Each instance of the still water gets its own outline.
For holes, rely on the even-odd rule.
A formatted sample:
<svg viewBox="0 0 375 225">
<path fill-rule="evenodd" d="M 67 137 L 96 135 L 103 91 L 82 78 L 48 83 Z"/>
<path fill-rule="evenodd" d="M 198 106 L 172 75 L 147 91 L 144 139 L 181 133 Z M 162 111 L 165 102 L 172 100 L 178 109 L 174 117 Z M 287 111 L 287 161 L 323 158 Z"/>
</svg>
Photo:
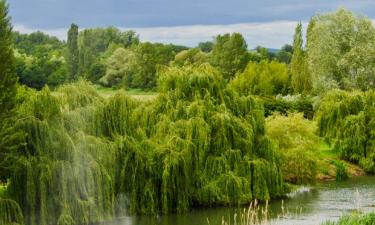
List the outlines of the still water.
<svg viewBox="0 0 375 225">
<path fill-rule="evenodd" d="M 360 210 L 364 212 L 375 210 L 375 176 L 368 176 L 355 178 L 342 182 L 327 182 L 318 184 L 312 188 L 303 188 L 297 192 L 292 194 L 286 199 L 271 202 L 269 206 L 271 225 L 319 225 L 322 221 L 331 220 L 336 220 L 342 215 L 355 210 Z M 136 217 L 128 217 L 122 218 L 110 225 L 221 225 L 223 216 L 228 223 L 230 216 L 233 225 L 233 214 L 240 215 L 244 208 L 202 208 L 193 210 L 183 215 L 173 215 L 153 217 L 144 216 Z"/>
</svg>

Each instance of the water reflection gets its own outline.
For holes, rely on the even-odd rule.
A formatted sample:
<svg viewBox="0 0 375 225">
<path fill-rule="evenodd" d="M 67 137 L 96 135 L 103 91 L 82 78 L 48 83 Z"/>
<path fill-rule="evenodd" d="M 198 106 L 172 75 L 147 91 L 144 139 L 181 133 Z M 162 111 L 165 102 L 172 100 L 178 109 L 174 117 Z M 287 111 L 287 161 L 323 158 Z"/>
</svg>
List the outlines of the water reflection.
<svg viewBox="0 0 375 225">
<path fill-rule="evenodd" d="M 342 182 L 331 182 L 320 184 L 308 191 L 304 190 L 287 199 L 272 201 L 269 207 L 270 216 L 272 219 L 271 224 L 278 225 L 300 225 L 298 224 L 311 225 L 319 224 L 327 219 L 334 220 L 344 214 L 354 210 L 361 210 L 366 212 L 375 210 L 375 177 L 361 177 Z M 222 208 L 203 208 L 195 209 L 186 214 L 180 215 L 166 215 L 155 217 L 144 216 L 134 217 L 124 217 L 109 225 L 209 225 L 221 225 L 223 217 L 227 222 L 230 217 L 232 222 L 234 213 L 238 215 L 242 214 L 245 207 L 235 208 Z"/>
</svg>

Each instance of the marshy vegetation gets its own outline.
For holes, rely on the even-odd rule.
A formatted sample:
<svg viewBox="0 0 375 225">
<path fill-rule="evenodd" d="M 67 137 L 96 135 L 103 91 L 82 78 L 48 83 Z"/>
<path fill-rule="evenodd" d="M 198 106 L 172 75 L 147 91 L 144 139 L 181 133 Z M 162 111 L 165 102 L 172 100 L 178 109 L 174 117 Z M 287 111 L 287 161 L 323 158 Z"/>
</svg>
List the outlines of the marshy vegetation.
<svg viewBox="0 0 375 225">
<path fill-rule="evenodd" d="M 372 46 L 375 42 L 375 30 L 368 19 L 359 17 L 344 9 L 328 14 L 313 17 L 308 27 L 306 47 L 303 43 L 301 23 L 297 26 L 293 46 L 285 46 L 278 54 L 272 54 L 262 47 L 250 52 L 244 39 L 239 33 L 219 35 L 213 42 L 190 49 L 183 46 L 142 43 L 134 32 L 108 28 L 86 29 L 78 33 L 78 26 L 73 24 L 69 30 L 67 44 L 40 32 L 27 35 L 12 32 L 6 3 L 0 0 L 0 137 L 0 223 L 6 225 L 69 225 L 100 224 L 126 214 L 153 214 L 184 213 L 198 206 L 232 206 L 245 205 L 255 200 L 265 202 L 285 196 L 294 184 L 313 184 L 321 173 L 341 181 L 347 178 L 354 163 L 369 173 L 375 173 L 375 101 Z M 241 220 L 250 217 L 253 207 Z M 333 48 L 332 54 L 326 54 L 329 46 Z M 362 221 L 373 218 L 372 213 Z"/>
</svg>

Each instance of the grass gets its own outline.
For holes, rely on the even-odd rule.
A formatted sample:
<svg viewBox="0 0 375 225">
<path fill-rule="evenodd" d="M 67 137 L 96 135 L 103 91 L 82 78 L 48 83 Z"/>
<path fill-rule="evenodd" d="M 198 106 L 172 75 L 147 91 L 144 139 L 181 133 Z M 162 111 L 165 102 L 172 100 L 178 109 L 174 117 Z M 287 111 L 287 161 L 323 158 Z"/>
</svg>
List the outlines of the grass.
<svg viewBox="0 0 375 225">
<path fill-rule="evenodd" d="M 347 172 L 349 176 L 359 176 L 364 175 L 364 171 L 358 166 L 348 162 L 341 159 L 340 158 L 339 153 L 337 150 L 333 149 L 333 146 L 322 140 L 320 146 L 319 150 L 316 155 L 317 155 L 318 161 L 318 170 L 319 168 L 318 176 L 318 180 L 334 180 L 336 179 L 337 171 L 337 165 L 339 164 L 344 166 L 347 168 Z"/>
<path fill-rule="evenodd" d="M 340 218 L 339 221 L 335 222 L 331 221 L 328 221 L 322 224 L 323 225 L 374 225 L 375 223 L 375 212 L 371 212 L 373 213 L 366 214 L 354 213 L 356 214 L 347 215 Z"/>
<path fill-rule="evenodd" d="M 264 207 L 259 206 L 257 201 L 253 201 L 255 202 L 251 202 L 249 208 L 244 208 L 239 214 L 235 213 L 232 218 L 225 218 L 223 215 L 221 224 L 224 225 L 236 224 L 237 225 L 268 225 L 269 223 L 268 201 L 266 201 L 266 203 Z M 207 217 L 207 225 L 211 225 L 208 219 Z"/>
<path fill-rule="evenodd" d="M 158 93 L 154 91 L 147 91 L 140 89 L 130 89 L 125 91 L 126 94 L 135 99 L 143 101 L 147 101 L 155 99 Z M 94 85 L 95 88 L 100 95 L 106 98 L 112 97 L 114 95 L 119 91 L 124 89 L 112 88 L 105 87 L 98 85 Z"/>
</svg>

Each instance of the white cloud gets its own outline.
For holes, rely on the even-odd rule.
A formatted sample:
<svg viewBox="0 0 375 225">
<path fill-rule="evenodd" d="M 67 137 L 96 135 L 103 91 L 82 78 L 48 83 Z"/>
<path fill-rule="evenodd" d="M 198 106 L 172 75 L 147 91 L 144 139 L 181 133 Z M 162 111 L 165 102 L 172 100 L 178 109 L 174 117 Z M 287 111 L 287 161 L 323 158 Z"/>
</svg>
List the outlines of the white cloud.
<svg viewBox="0 0 375 225">
<path fill-rule="evenodd" d="M 271 48 L 278 48 L 287 43 L 291 43 L 297 22 L 295 21 L 273 21 L 275 22 L 255 23 L 246 23 L 226 25 L 194 25 L 188 26 L 166 27 L 142 28 L 133 28 L 140 36 L 141 40 L 166 43 L 171 43 L 192 46 L 196 46 L 198 42 L 211 40 L 219 34 L 238 32 L 242 34 L 245 38 L 250 49 L 259 45 Z"/>
<path fill-rule="evenodd" d="M 120 28 L 123 30 L 131 29 L 135 31 L 139 34 L 142 41 L 146 41 L 166 43 L 171 43 L 189 46 L 196 46 L 199 42 L 212 40 L 216 35 L 220 34 L 238 32 L 242 34 L 245 38 L 250 49 L 259 45 L 271 48 L 278 48 L 287 43 L 291 43 L 297 22 L 295 21 L 272 21 L 274 22 L 254 23 L 247 23 L 224 25 L 192 25 L 186 26 L 164 27 L 134 28 Z M 13 29 L 23 33 L 28 33 L 39 30 L 48 34 L 56 36 L 62 40 L 66 40 L 67 28 L 51 29 L 35 29 L 20 25 L 15 25 Z"/>
</svg>

